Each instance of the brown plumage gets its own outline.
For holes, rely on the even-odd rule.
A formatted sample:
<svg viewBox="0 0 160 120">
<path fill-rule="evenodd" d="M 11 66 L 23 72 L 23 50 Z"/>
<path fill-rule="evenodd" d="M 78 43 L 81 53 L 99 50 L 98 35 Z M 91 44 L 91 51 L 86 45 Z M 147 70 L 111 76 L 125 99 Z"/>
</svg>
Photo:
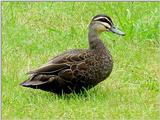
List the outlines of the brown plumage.
<svg viewBox="0 0 160 120">
<path fill-rule="evenodd" d="M 116 28 L 113 24 L 111 18 L 105 15 L 98 15 L 94 17 L 93 18 L 89 26 L 89 32 L 88 36 L 89 42 L 89 49 L 80 49 L 68 51 L 64 53 L 59 55 L 52 59 L 46 64 L 39 68 L 28 72 L 30 76 L 30 78 L 22 83 L 21 84 L 22 86 L 37 89 L 41 89 L 41 90 L 53 92 L 58 94 L 65 93 L 69 94 L 69 93 L 73 92 L 78 93 L 86 89 L 89 89 L 93 87 L 99 83 L 107 78 L 110 74 L 112 70 L 113 62 L 112 63 L 112 58 L 109 51 L 105 46 L 101 40 L 99 38 L 99 34 L 104 31 L 110 31 L 117 34 L 121 35 L 125 34 Z"/>
</svg>

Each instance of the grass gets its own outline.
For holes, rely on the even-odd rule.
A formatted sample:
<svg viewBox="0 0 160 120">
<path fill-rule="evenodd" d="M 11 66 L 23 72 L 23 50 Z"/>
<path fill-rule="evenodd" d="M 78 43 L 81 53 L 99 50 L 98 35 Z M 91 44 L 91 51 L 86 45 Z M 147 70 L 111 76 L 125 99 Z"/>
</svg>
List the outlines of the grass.
<svg viewBox="0 0 160 120">
<path fill-rule="evenodd" d="M 6 120 L 21 119 L 32 120 L 30 119 L 47 120 L 83 120 L 102 119 L 113 120 L 131 119 L 134 120 L 156 120 L 160 119 L 160 58 L 160 22 L 159 24 L 160 16 L 160 2 L 119 2 L 64 2 L 2 2 L 2 119 Z M 84 94 L 76 95 L 75 94 L 59 96 L 43 91 L 24 88 L 18 85 L 28 77 L 24 74 L 30 69 L 35 68 L 48 61 L 47 60 L 64 51 L 75 48 L 88 48 L 87 35 L 87 27 L 92 17 L 101 13 L 108 14 L 117 26 L 127 34 L 124 38 L 110 33 L 103 33 L 101 37 L 110 50 L 114 61 L 114 67 L 111 76 L 94 88 Z"/>
</svg>

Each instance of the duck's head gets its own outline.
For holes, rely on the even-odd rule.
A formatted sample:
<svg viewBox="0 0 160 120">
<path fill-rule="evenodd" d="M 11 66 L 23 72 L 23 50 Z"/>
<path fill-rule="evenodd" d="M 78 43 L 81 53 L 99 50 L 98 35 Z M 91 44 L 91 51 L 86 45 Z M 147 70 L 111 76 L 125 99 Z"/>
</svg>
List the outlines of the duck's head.
<svg viewBox="0 0 160 120">
<path fill-rule="evenodd" d="M 100 33 L 106 31 L 112 32 L 116 34 L 124 36 L 125 34 L 125 33 L 121 31 L 116 27 L 114 25 L 110 17 L 106 15 L 101 15 L 103 14 L 94 16 L 91 22 L 90 27 L 96 31 L 96 32 Z"/>
</svg>

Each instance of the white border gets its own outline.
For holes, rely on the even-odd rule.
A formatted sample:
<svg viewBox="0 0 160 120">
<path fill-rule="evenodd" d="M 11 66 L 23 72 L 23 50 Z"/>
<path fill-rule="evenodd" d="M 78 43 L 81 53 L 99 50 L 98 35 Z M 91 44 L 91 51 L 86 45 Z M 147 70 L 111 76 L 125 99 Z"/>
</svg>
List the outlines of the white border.
<svg viewBox="0 0 160 120">
<path fill-rule="evenodd" d="M 0 36 L 0 46 L 1 50 L 0 55 L 1 62 L 0 63 L 0 111 L 1 109 L 0 116 L 0 120 L 2 119 L 2 2 L 0 2 L 0 18 L 1 16 L 0 21 L 0 33 L 1 31 Z"/>
<path fill-rule="evenodd" d="M 160 2 L 160 0 L 0 0 L 3 2 Z"/>
<path fill-rule="evenodd" d="M 0 57 L 1 61 L 0 66 L 0 79 L 1 77 L 0 82 L 0 111 L 1 109 L 0 116 L 0 120 L 2 119 L 2 2 L 160 2 L 160 0 L 0 0 L 0 18 L 1 16 L 0 20 L 0 24 L 1 22 L 0 27 L 0 32 L 1 30 L 0 37 L 0 49 L 1 47 Z"/>
</svg>

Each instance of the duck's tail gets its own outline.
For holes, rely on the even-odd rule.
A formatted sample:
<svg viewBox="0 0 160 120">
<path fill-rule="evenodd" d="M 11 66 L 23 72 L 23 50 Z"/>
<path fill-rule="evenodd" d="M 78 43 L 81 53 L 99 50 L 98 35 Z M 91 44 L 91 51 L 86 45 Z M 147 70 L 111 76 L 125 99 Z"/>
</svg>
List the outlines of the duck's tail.
<svg viewBox="0 0 160 120">
<path fill-rule="evenodd" d="M 30 79 L 23 81 L 25 82 L 20 83 L 20 85 L 26 87 L 30 87 L 34 88 L 34 86 L 37 86 L 45 84 L 51 82 L 51 80 L 54 80 L 49 78 L 53 78 L 56 76 L 52 75 L 34 75 L 29 78 Z"/>
</svg>

